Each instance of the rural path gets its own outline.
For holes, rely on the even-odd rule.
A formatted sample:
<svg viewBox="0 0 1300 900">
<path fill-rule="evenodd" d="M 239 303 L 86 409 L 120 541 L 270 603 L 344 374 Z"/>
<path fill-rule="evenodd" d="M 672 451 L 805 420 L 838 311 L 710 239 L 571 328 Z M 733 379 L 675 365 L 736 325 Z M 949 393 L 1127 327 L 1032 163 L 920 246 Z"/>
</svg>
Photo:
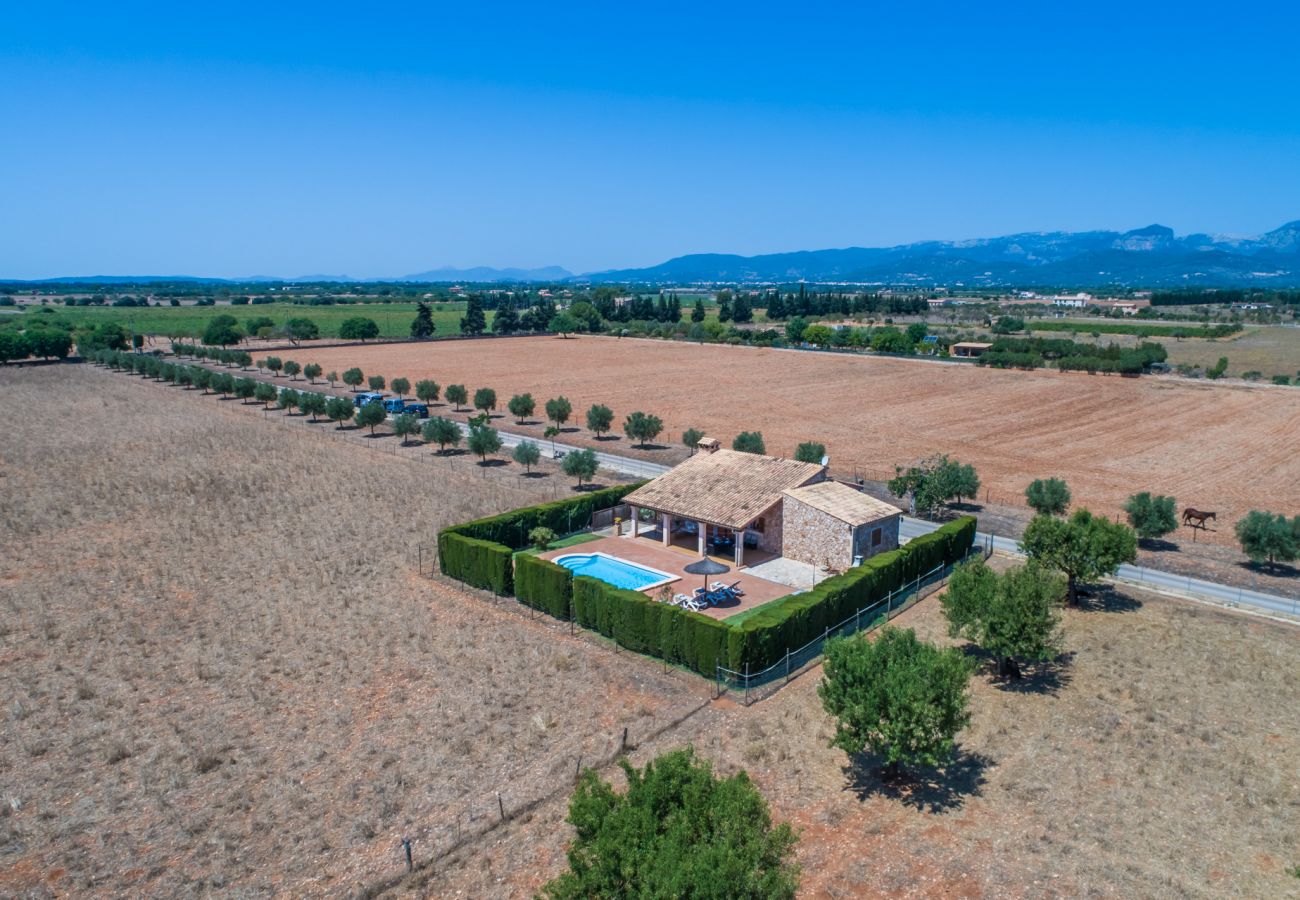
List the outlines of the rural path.
<svg viewBox="0 0 1300 900">
<path fill-rule="evenodd" d="M 1258 608 L 1269 612 L 1300 616 L 1300 598 L 1276 595 L 1165 572 L 1141 566 L 1122 564 L 1116 577 L 1118 580 L 1199 599 L 1205 599 L 1231 606 L 1242 605 Z M 990 546 L 993 550 L 1024 557 L 1024 552 L 1017 539 L 977 532 L 977 541 Z M 910 539 L 937 529 L 939 524 L 904 516 L 900 529 L 900 539 Z"/>
</svg>

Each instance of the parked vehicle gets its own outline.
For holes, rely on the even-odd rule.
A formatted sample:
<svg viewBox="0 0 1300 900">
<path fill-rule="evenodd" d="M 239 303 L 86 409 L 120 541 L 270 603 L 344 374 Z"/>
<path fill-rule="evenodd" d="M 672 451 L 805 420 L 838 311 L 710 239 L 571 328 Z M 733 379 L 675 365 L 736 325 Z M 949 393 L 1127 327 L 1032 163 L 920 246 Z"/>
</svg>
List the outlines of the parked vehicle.
<svg viewBox="0 0 1300 900">
<path fill-rule="evenodd" d="M 362 407 L 366 404 L 373 401 L 383 401 L 384 398 L 382 393 L 372 392 L 363 392 L 358 394 L 354 398 L 354 404 L 358 409 Z"/>
<path fill-rule="evenodd" d="M 415 402 L 406 402 L 403 412 L 415 415 L 419 418 L 428 418 L 430 414 L 427 404 Z"/>
<path fill-rule="evenodd" d="M 406 403 L 400 398 L 389 398 L 382 401 L 385 409 L 388 413 L 396 415 L 406 411 Z"/>
</svg>

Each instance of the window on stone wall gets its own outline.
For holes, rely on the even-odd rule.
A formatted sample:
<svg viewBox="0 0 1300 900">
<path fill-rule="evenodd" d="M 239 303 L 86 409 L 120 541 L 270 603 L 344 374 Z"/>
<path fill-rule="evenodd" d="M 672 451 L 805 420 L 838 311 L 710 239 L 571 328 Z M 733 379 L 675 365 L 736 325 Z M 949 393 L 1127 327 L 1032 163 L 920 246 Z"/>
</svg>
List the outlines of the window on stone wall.
<svg viewBox="0 0 1300 900">
<path fill-rule="evenodd" d="M 872 530 L 871 537 L 871 546 L 876 547 L 881 545 L 883 540 L 883 528 L 876 528 Z"/>
</svg>

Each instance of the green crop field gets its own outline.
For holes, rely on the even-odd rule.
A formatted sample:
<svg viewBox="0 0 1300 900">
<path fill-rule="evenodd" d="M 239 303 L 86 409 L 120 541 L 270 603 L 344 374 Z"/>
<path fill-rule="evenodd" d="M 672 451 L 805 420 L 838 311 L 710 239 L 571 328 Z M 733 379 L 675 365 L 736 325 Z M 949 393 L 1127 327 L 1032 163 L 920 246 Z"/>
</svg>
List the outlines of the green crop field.
<svg viewBox="0 0 1300 900">
<path fill-rule="evenodd" d="M 242 327 L 250 318 L 266 316 L 279 325 L 292 318 L 308 318 L 316 323 L 323 338 L 337 337 L 340 324 L 346 319 L 360 316 L 374 320 L 384 338 L 408 337 L 411 322 L 415 317 L 416 304 L 407 302 L 315 306 L 281 303 L 253 305 L 118 307 L 30 307 L 20 317 L 29 324 L 35 319 L 55 318 L 70 322 L 77 327 L 93 327 L 104 322 L 115 322 L 138 333 L 176 337 L 199 338 L 210 319 L 218 315 L 233 315 Z M 438 336 L 460 334 L 459 323 L 466 304 L 462 302 L 431 303 Z M 489 311 L 485 314 L 490 325 L 493 313 Z"/>
<path fill-rule="evenodd" d="M 1145 338 L 1158 337 L 1224 338 L 1241 331 L 1241 326 L 1221 325 L 1204 326 L 1197 324 L 1149 324 L 1137 322 L 1082 320 L 1028 320 L 1025 325 L 1030 331 L 1065 332 L 1083 334 L 1115 334 L 1132 335 Z"/>
</svg>

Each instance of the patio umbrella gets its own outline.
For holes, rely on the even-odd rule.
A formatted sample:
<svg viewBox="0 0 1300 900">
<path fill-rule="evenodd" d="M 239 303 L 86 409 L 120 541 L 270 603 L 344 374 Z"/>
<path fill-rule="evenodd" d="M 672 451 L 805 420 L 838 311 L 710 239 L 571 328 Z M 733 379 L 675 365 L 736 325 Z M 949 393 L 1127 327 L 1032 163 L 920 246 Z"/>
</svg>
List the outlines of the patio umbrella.
<svg viewBox="0 0 1300 900">
<path fill-rule="evenodd" d="M 704 589 L 708 589 L 708 576 L 722 574 L 730 571 L 730 567 L 707 557 L 685 566 L 683 571 L 693 574 L 701 574 L 704 578 Z"/>
</svg>

